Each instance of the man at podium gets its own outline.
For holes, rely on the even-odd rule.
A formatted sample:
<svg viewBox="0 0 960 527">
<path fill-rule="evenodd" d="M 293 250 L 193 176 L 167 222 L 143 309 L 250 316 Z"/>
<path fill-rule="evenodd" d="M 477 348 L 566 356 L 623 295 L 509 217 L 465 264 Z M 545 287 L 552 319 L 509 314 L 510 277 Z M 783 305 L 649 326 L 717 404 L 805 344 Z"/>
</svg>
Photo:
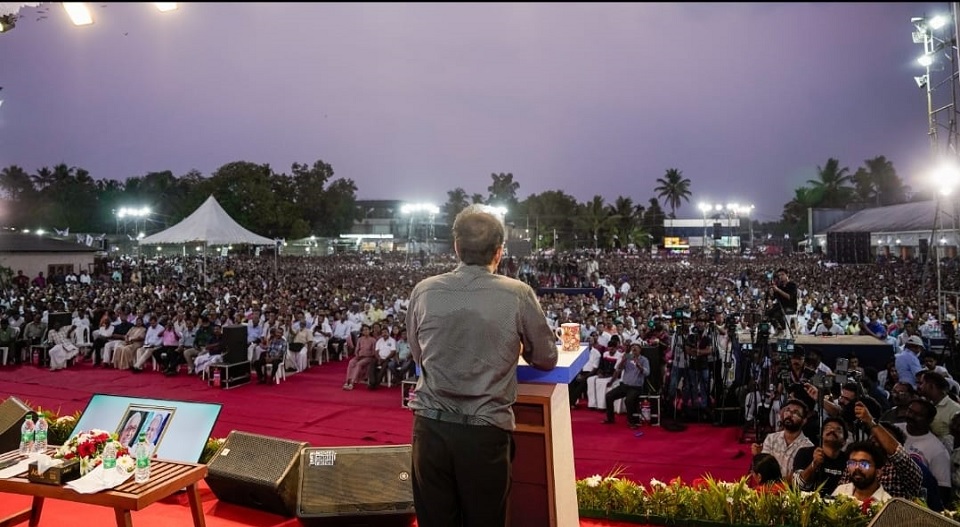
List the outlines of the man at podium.
<svg viewBox="0 0 960 527">
<path fill-rule="evenodd" d="M 520 281 L 495 274 L 503 254 L 505 234 L 501 220 L 487 207 L 476 205 L 464 209 L 456 218 L 453 227 L 454 249 L 461 263 L 454 271 L 422 280 L 412 291 L 406 320 L 411 354 L 421 370 L 414 400 L 408 404 L 415 414 L 412 443 L 412 481 L 418 524 L 422 527 L 468 525 L 504 526 L 506 519 L 513 453 L 512 433 L 515 423 L 512 407 L 517 398 L 517 367 L 520 354 L 529 365 L 540 370 L 553 370 L 559 358 L 555 338 L 532 288 Z"/>
</svg>

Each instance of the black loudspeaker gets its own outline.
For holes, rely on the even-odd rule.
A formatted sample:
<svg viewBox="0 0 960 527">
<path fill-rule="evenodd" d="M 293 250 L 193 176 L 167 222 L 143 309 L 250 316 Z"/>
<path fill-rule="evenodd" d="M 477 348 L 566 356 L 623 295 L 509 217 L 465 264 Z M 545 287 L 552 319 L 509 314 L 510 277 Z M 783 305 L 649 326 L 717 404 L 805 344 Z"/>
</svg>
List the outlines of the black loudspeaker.
<svg viewBox="0 0 960 527">
<path fill-rule="evenodd" d="M 919 241 L 919 252 L 921 263 L 926 263 L 928 257 L 929 249 L 929 244 L 928 239 L 922 238 Z"/>
<path fill-rule="evenodd" d="M 303 518 L 341 516 L 346 517 L 369 516 L 412 516 L 414 512 L 411 466 L 412 446 L 407 445 L 307 448 L 302 451 L 298 511 L 297 516 Z"/>
<path fill-rule="evenodd" d="M 912 527 L 959 527 L 959 523 L 927 508 L 901 498 L 894 498 L 886 503 L 868 525 L 868 527 L 900 527 L 908 525 Z"/>
<path fill-rule="evenodd" d="M 219 500 L 291 517 L 295 515 L 297 500 L 297 485 L 300 479 L 300 453 L 309 443 L 299 442 L 242 432 L 234 430 L 230 432 L 222 447 L 208 464 L 207 484 Z"/>
<path fill-rule="evenodd" d="M 223 360 L 225 364 L 231 364 L 248 361 L 247 346 L 247 326 L 243 325 L 229 325 L 222 328 L 223 348 Z"/>
<path fill-rule="evenodd" d="M 67 312 L 59 312 L 57 313 L 49 313 L 47 321 L 48 328 L 52 330 L 58 329 L 62 327 L 71 325 L 72 321 L 72 314 Z"/>
<path fill-rule="evenodd" d="M 0 405 L 0 453 L 8 452 L 19 448 L 21 427 L 27 415 L 33 412 L 31 408 L 15 397 L 10 397 Z"/>
<path fill-rule="evenodd" d="M 827 232 L 827 252 L 830 258 L 840 264 L 862 264 L 871 262 L 870 245 L 870 236 L 869 232 Z"/>
<path fill-rule="evenodd" d="M 722 239 L 721 228 L 721 223 L 717 222 L 716 222 L 714 223 L 713 224 L 713 238 L 714 240 L 718 240 Z"/>
</svg>

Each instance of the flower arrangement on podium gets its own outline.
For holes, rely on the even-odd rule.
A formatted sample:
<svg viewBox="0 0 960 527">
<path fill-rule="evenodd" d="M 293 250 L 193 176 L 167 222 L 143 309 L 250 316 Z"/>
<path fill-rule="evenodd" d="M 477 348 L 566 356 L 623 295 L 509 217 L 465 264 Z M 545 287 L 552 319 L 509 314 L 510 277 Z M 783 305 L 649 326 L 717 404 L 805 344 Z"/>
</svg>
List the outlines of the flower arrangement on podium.
<svg viewBox="0 0 960 527">
<path fill-rule="evenodd" d="M 87 474 L 101 464 L 103 451 L 109 442 L 113 442 L 117 450 L 117 466 L 130 473 L 134 470 L 136 463 L 128 448 L 119 442 L 117 434 L 97 429 L 80 432 L 62 446 L 53 454 L 52 458 L 68 460 L 79 459 L 81 476 Z"/>
</svg>

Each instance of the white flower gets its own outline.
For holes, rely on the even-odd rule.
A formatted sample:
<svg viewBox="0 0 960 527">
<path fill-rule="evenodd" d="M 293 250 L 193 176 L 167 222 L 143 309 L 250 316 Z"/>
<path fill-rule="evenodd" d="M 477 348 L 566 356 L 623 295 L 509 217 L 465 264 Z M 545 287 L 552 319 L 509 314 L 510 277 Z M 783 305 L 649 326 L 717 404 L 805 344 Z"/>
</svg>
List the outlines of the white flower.
<svg viewBox="0 0 960 527">
<path fill-rule="evenodd" d="M 667 484 L 654 478 L 650 479 L 650 484 L 651 488 L 666 488 Z"/>
<path fill-rule="evenodd" d="M 58 418 L 55 422 L 58 423 L 64 423 L 76 421 L 74 417 L 70 415 L 66 415 L 68 416 L 63 416 Z"/>
<path fill-rule="evenodd" d="M 585 484 L 589 487 L 598 487 L 601 482 L 603 478 L 599 475 L 595 475 L 585 479 Z"/>
<path fill-rule="evenodd" d="M 133 471 L 136 466 L 136 462 L 134 458 L 128 455 L 123 455 L 125 456 L 120 456 L 117 460 L 117 467 L 122 469 L 128 473 Z"/>
<path fill-rule="evenodd" d="M 734 499 L 732 497 L 728 496 L 726 499 L 727 503 L 732 505 L 734 503 Z"/>
</svg>

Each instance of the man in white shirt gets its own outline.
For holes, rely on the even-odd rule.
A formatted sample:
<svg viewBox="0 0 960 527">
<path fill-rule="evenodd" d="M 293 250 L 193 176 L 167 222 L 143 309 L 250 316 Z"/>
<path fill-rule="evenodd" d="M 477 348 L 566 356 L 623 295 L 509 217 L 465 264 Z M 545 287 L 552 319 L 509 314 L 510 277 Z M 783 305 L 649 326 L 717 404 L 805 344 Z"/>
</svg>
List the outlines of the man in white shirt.
<svg viewBox="0 0 960 527">
<path fill-rule="evenodd" d="M 388 362 L 396 356 L 397 346 L 395 339 L 391 337 L 387 328 L 381 328 L 380 335 L 375 345 L 375 349 L 377 356 L 377 360 L 375 364 L 371 365 L 369 372 L 368 387 L 372 389 L 379 385 L 388 371 L 387 366 Z"/>
<path fill-rule="evenodd" d="M 907 437 L 903 447 L 911 454 L 919 454 L 937 481 L 940 492 L 941 498 L 945 504 L 949 497 L 951 486 L 951 469 L 950 454 L 943 442 L 931 432 L 930 427 L 934 419 L 937 410 L 933 403 L 922 399 L 917 399 L 910 402 L 906 416 L 906 423 L 898 423 L 894 425 L 905 431 Z"/>
<path fill-rule="evenodd" d="M 784 430 L 768 434 L 764 440 L 763 445 L 757 444 L 752 444 L 752 454 L 766 453 L 774 456 L 780 465 L 782 476 L 786 477 L 793 473 L 794 459 L 798 451 L 802 448 L 815 446 L 804 434 L 802 428 L 808 415 L 809 410 L 806 404 L 799 400 L 791 399 L 786 402 L 780 410 L 780 417 Z"/>
<path fill-rule="evenodd" d="M 137 350 L 134 366 L 135 369 L 142 369 L 147 360 L 151 357 L 154 350 L 162 346 L 162 334 L 164 327 L 160 325 L 158 317 L 154 316 L 149 323 L 144 340 L 143 346 Z"/>
<path fill-rule="evenodd" d="M 885 491 L 880 483 L 878 476 L 879 470 L 886 464 L 886 453 L 871 441 L 862 441 L 850 445 L 847 450 L 848 456 L 846 467 L 847 473 L 850 479 L 850 483 L 838 485 L 832 494 L 836 496 L 842 495 L 852 497 L 864 502 L 870 501 L 878 503 L 883 503 L 893 498 Z"/>
<path fill-rule="evenodd" d="M 835 323 L 832 317 L 826 316 L 816 328 L 815 331 L 815 335 L 820 336 L 838 336 L 843 334 L 843 330 L 840 325 Z"/>
</svg>

